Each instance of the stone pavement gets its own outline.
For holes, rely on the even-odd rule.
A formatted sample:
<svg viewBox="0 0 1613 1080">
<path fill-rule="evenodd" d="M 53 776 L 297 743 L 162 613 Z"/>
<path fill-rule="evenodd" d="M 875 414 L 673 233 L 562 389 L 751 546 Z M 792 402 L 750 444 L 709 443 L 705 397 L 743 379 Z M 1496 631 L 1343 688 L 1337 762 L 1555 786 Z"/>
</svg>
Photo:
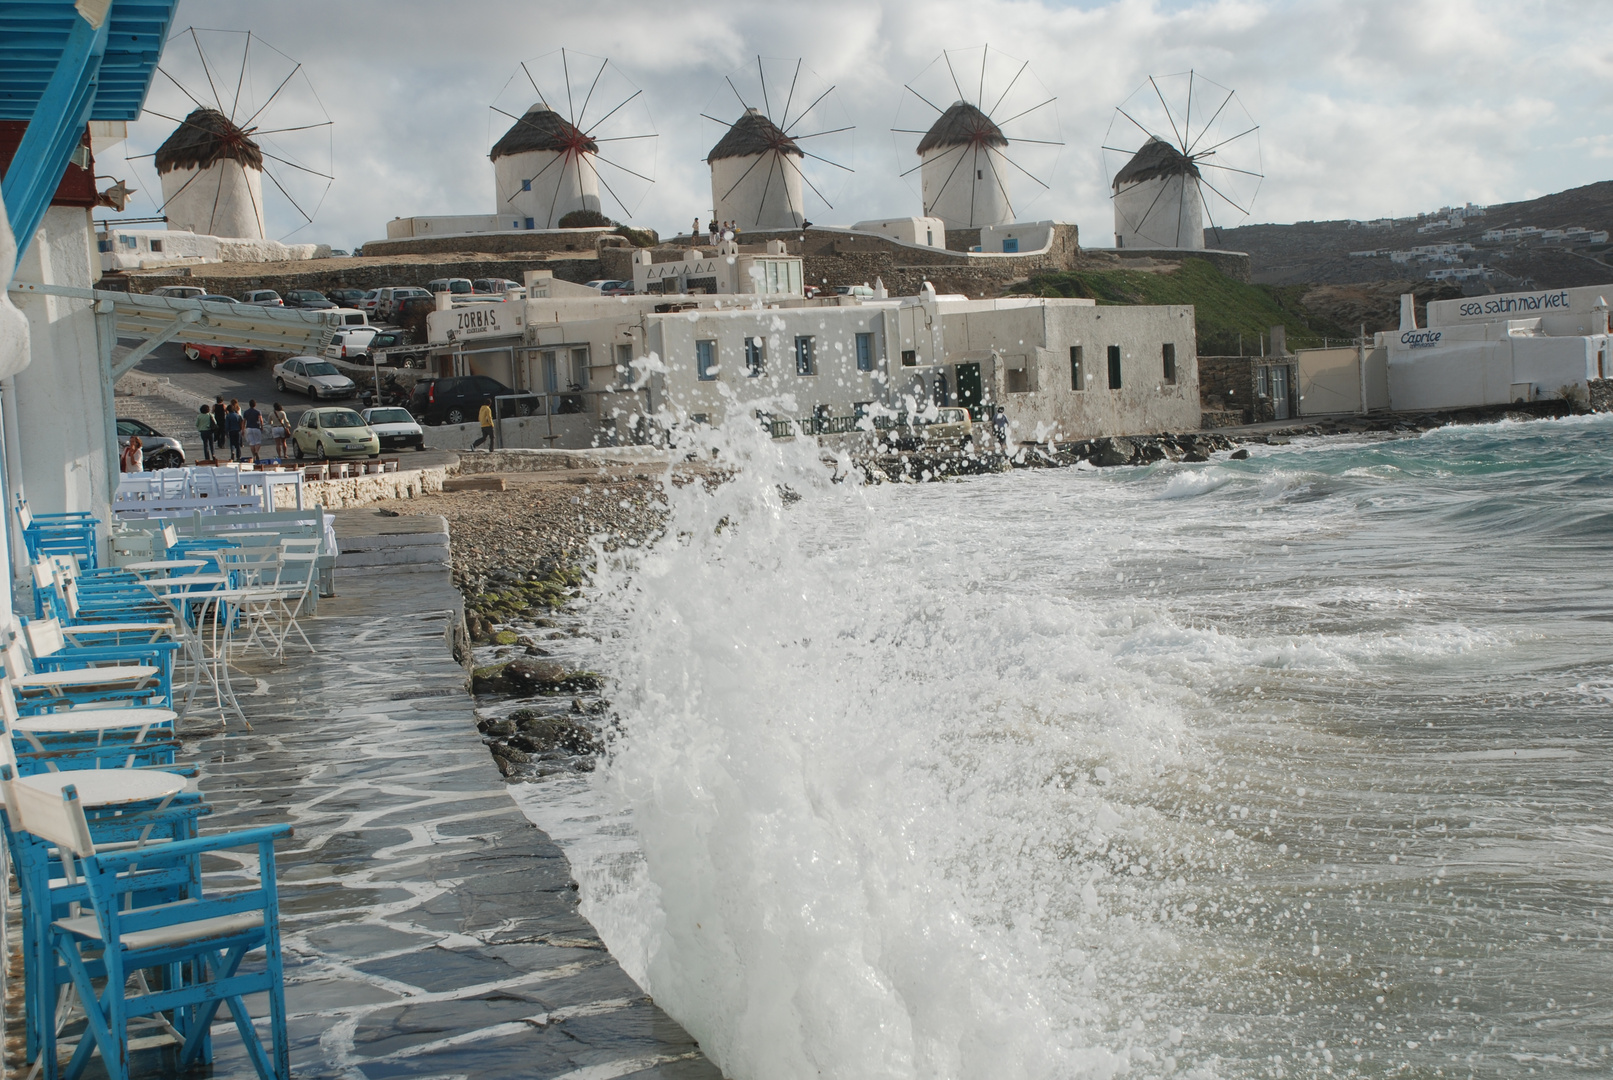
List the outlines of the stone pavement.
<svg viewBox="0 0 1613 1080">
<path fill-rule="evenodd" d="M 629 1077 L 711 1080 L 721 1075 L 690 1038 L 623 973 L 579 910 L 564 854 L 518 811 L 479 736 L 463 670 L 451 657 L 450 632 L 460 622 L 459 601 L 445 571 L 338 576 L 338 598 L 321 602 L 319 618 L 304 623 L 318 653 L 288 653 L 288 664 L 247 667 L 259 680 L 243 701 L 254 730 L 223 733 L 203 714 L 186 721 L 188 757 L 203 764 L 201 787 L 217 811 L 203 823 L 207 831 L 288 820 L 297 832 L 278 847 L 293 1073 L 301 1080 L 333 1076 L 349 1080 L 543 1077 L 594 1080 Z M 252 1075 L 233 1029 L 215 1028 L 216 1078 Z"/>
</svg>

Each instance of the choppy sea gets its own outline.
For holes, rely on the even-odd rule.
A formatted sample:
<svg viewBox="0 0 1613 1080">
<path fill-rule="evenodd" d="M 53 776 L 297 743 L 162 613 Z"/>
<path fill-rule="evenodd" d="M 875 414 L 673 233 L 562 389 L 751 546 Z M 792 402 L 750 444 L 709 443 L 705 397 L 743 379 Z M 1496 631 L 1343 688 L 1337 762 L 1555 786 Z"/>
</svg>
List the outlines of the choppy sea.
<svg viewBox="0 0 1613 1080">
<path fill-rule="evenodd" d="M 669 487 L 674 527 L 654 548 L 604 556 L 587 614 L 619 729 L 611 754 L 594 774 L 520 786 L 526 812 L 569 850 L 588 914 L 624 965 L 735 1080 L 803 1078 L 1574 1076 L 1613 1072 L 1613 417 L 1447 428 L 1395 441 L 1302 440 L 1200 465 L 1040 470 L 914 486 L 829 483 L 809 447 L 740 436 L 718 448 L 740 471 L 720 488 Z"/>
</svg>

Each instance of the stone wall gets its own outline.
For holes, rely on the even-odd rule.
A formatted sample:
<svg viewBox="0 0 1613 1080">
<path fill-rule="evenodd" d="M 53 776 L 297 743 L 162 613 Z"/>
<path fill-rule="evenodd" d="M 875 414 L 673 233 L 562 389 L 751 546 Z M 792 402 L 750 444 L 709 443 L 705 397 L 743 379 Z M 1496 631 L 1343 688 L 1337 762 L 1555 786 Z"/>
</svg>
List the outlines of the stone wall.
<svg viewBox="0 0 1613 1080">
<path fill-rule="evenodd" d="M 550 270 L 559 279 L 580 283 L 599 277 L 600 261 L 590 252 L 575 259 L 559 259 L 545 256 L 509 257 L 460 252 L 435 259 L 423 256 L 377 260 L 362 258 L 333 258 L 291 263 L 240 264 L 209 264 L 104 277 L 98 287 L 146 293 L 165 285 L 195 285 L 220 294 L 236 296 L 250 289 L 273 289 L 282 294 L 292 289 L 311 289 L 322 292 L 338 288 L 368 289 L 404 285 L 424 286 L 427 281 L 444 277 L 482 278 L 501 277 L 520 282 L 525 270 Z"/>
<path fill-rule="evenodd" d="M 324 481 L 305 481 L 303 488 L 303 503 L 304 507 L 323 506 L 327 511 L 362 505 L 385 499 L 410 499 L 441 491 L 444 482 L 456 467 L 456 463 L 437 466 Z M 276 489 L 276 509 L 295 509 L 295 492 L 283 487 Z"/>
<path fill-rule="evenodd" d="M 458 461 L 461 475 L 488 473 L 535 472 L 597 468 L 612 465 L 642 465 L 663 468 L 672 460 L 669 452 L 653 447 L 619 447 L 580 451 L 537 449 L 516 449 L 466 454 Z"/>
<path fill-rule="evenodd" d="M 1104 249 L 1104 253 L 1126 261 L 1145 260 L 1173 264 L 1189 258 L 1201 259 L 1210 263 L 1223 274 L 1238 281 L 1247 283 L 1252 280 L 1251 259 L 1247 253 L 1220 250 L 1184 249 Z"/>
<path fill-rule="evenodd" d="M 466 235 L 422 236 L 368 241 L 362 246 L 365 256 L 456 253 L 469 250 L 481 253 L 507 253 L 530 252 L 552 253 L 567 252 L 591 253 L 595 251 L 598 238 L 612 233 L 614 227 L 556 230 L 514 230 Z"/>
<path fill-rule="evenodd" d="M 1592 412 L 1613 412 L 1613 379 L 1590 379 L 1588 383 L 1588 406 Z"/>
<path fill-rule="evenodd" d="M 1290 418 L 1297 418 L 1297 364 L 1268 357 L 1215 357 L 1200 356 L 1198 360 L 1200 405 L 1205 412 L 1227 411 L 1242 414 L 1244 424 L 1275 420 L 1275 410 L 1270 399 L 1259 394 L 1258 372 L 1261 367 L 1284 366 L 1288 368 L 1288 383 L 1290 398 Z"/>
</svg>

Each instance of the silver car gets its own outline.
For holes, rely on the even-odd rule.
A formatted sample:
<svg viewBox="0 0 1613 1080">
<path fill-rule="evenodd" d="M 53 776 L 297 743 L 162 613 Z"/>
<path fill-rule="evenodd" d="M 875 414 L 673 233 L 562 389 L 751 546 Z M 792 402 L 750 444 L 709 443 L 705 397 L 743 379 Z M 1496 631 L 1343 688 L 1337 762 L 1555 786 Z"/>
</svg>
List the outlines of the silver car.
<svg viewBox="0 0 1613 1080">
<path fill-rule="evenodd" d="M 144 467 L 148 471 L 184 467 L 185 455 L 181 444 L 178 440 L 164 435 L 144 422 L 134 418 L 118 417 L 116 421 L 117 433 L 120 450 L 127 446 L 131 436 L 137 436 L 141 439 Z"/>
<path fill-rule="evenodd" d="M 314 356 L 295 356 L 281 362 L 274 367 L 275 385 L 281 391 L 292 389 L 299 391 L 314 399 L 352 397 L 356 392 L 356 385 L 353 380 L 342 374 L 327 360 Z"/>
</svg>

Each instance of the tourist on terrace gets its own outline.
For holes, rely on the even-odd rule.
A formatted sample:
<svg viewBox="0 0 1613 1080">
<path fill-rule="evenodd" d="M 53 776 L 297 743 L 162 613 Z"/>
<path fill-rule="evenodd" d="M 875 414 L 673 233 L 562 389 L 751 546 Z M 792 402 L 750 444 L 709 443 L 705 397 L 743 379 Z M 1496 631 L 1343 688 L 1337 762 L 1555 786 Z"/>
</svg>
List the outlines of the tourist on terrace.
<svg viewBox="0 0 1613 1080">
<path fill-rule="evenodd" d="M 255 399 L 249 399 L 248 408 L 242 413 L 243 433 L 246 444 L 249 449 L 252 461 L 256 463 L 259 459 L 259 449 L 263 441 L 262 420 L 262 413 L 257 409 Z"/>
<path fill-rule="evenodd" d="M 272 413 L 270 421 L 270 436 L 276 440 L 276 458 L 283 461 L 286 455 L 288 441 L 291 426 L 288 416 L 280 403 L 276 402 L 272 407 Z"/>
<path fill-rule="evenodd" d="M 202 405 L 195 420 L 195 427 L 201 439 L 202 445 L 202 459 L 211 461 L 214 457 L 215 451 L 215 439 L 218 432 L 213 415 L 208 406 Z"/>
<path fill-rule="evenodd" d="M 135 473 L 144 471 L 142 443 L 139 437 L 132 434 L 120 455 L 120 472 Z"/>
<path fill-rule="evenodd" d="M 225 430 L 231 450 L 231 462 L 238 462 L 242 460 L 242 419 L 238 402 L 233 398 L 225 411 Z"/>
</svg>

